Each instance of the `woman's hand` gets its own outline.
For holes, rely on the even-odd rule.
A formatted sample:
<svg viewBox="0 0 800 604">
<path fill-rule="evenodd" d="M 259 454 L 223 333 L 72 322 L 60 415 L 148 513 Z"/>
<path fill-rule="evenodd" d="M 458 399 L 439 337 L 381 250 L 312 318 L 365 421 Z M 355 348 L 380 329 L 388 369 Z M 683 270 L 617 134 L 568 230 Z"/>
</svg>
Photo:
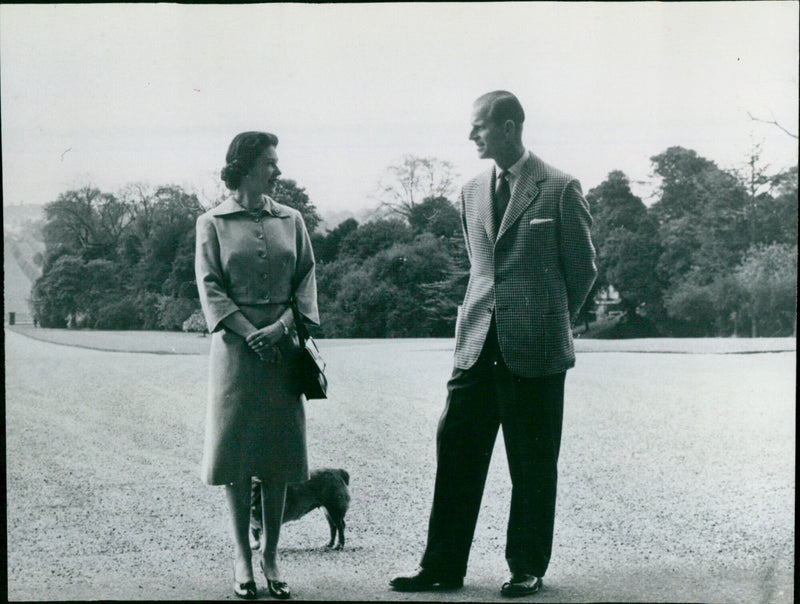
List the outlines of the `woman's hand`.
<svg viewBox="0 0 800 604">
<path fill-rule="evenodd" d="M 272 355 L 270 353 L 274 346 L 283 336 L 285 332 L 284 325 L 279 321 L 259 329 L 257 329 L 248 334 L 245 339 L 248 346 L 264 360 L 270 360 Z"/>
</svg>

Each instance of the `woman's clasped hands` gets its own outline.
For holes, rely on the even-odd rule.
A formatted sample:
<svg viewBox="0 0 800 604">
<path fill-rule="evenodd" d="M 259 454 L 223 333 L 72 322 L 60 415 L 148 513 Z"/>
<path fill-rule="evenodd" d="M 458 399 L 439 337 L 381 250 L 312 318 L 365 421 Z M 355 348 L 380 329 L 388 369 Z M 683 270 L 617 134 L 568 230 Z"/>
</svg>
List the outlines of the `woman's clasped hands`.
<svg viewBox="0 0 800 604">
<path fill-rule="evenodd" d="M 276 345 L 281 339 L 285 332 L 282 321 L 274 323 L 253 331 L 245 338 L 247 345 L 264 361 L 275 363 L 281 361 L 281 354 L 279 349 Z"/>
</svg>

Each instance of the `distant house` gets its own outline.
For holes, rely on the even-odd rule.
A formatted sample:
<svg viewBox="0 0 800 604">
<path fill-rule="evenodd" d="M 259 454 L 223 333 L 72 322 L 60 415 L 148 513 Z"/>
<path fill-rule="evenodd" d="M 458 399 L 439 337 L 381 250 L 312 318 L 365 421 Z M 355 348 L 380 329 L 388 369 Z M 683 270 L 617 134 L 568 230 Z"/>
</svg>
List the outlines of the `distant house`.
<svg viewBox="0 0 800 604">
<path fill-rule="evenodd" d="M 595 313 L 597 318 L 612 317 L 624 315 L 624 311 L 621 306 L 621 299 L 619 293 L 611 284 L 599 290 L 594 299 L 596 308 Z"/>
</svg>

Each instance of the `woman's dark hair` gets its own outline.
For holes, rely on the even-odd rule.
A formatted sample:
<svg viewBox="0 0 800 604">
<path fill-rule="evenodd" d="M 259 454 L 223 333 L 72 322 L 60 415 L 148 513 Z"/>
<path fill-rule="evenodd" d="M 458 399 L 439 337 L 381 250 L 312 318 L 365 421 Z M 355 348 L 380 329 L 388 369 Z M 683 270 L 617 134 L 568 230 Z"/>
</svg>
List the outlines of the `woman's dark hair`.
<svg viewBox="0 0 800 604">
<path fill-rule="evenodd" d="M 221 178 L 228 189 L 235 190 L 239 188 L 242 180 L 250 170 L 258 157 L 262 154 L 267 147 L 278 145 L 278 137 L 272 133 L 249 131 L 236 135 L 229 146 L 226 158 L 227 165 L 221 170 Z"/>
</svg>

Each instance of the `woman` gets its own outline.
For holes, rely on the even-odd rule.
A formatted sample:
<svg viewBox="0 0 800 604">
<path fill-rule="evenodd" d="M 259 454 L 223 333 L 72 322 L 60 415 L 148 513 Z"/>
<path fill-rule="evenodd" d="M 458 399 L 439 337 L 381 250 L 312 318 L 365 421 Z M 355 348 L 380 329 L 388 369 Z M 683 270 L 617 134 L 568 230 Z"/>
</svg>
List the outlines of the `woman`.
<svg viewBox="0 0 800 604">
<path fill-rule="evenodd" d="M 300 213 L 269 198 L 281 173 L 277 165 L 277 136 L 261 132 L 245 132 L 236 136 L 230 144 L 221 176 L 233 196 L 198 218 L 195 273 L 202 307 L 211 335 L 209 394 L 201 478 L 209 485 L 226 485 L 226 496 L 232 520 L 235 553 L 234 568 L 234 593 L 244 599 L 254 599 L 257 594 L 249 542 L 249 525 L 252 476 L 260 478 L 265 539 L 260 552 L 260 562 L 271 596 L 286 600 L 291 594 L 278 569 L 277 552 L 287 484 L 308 479 L 303 399 L 292 381 L 292 356 L 299 348 L 290 302 L 293 297 L 303 318 L 318 324 L 314 260 L 309 236 Z"/>
</svg>

